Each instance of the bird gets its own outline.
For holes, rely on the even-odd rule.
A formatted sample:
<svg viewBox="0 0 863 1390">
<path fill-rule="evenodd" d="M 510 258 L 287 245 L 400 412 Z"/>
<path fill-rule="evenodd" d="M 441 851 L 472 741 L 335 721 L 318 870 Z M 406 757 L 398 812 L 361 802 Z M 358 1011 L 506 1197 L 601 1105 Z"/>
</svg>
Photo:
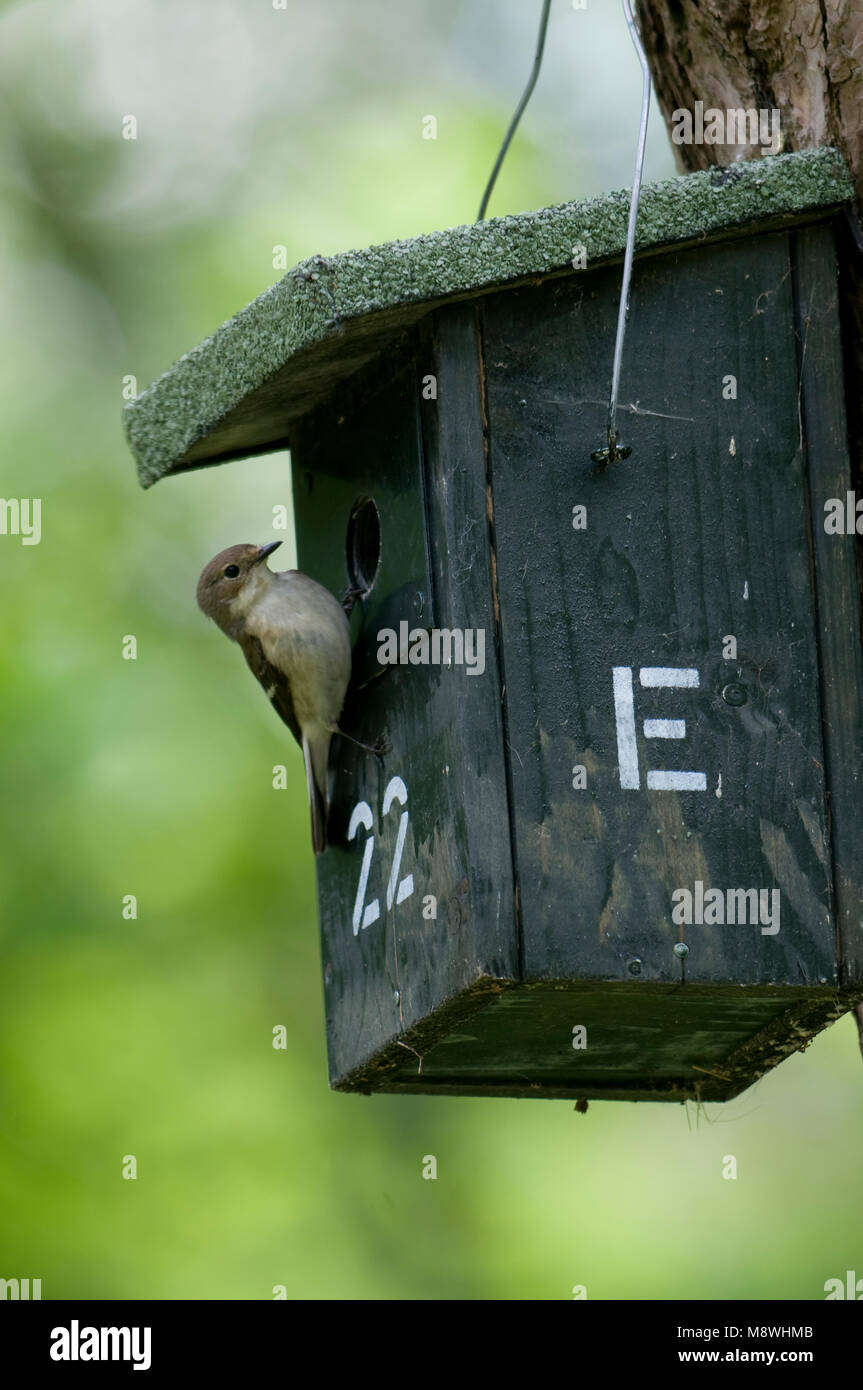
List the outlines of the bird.
<svg viewBox="0 0 863 1390">
<path fill-rule="evenodd" d="M 346 609 L 324 586 L 298 570 L 271 571 L 266 561 L 282 542 L 276 541 L 259 546 L 247 543 L 233 545 L 219 552 L 203 569 L 197 585 L 197 606 L 232 640 L 239 644 L 248 664 L 274 708 L 302 748 L 310 803 L 312 846 L 316 856 L 327 848 L 329 751 L 333 734 L 343 733 L 338 724 L 350 680 L 352 662 L 349 624 Z"/>
</svg>

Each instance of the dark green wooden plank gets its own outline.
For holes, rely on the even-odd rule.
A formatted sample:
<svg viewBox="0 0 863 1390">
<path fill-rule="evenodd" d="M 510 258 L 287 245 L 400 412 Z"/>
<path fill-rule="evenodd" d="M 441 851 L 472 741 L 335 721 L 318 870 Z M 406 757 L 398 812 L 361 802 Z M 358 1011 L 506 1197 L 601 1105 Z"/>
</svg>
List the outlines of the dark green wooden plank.
<svg viewBox="0 0 863 1390">
<path fill-rule="evenodd" d="M 391 775 L 403 774 L 407 728 L 394 734 L 389 702 L 394 697 L 401 702 L 402 672 L 397 671 L 365 690 L 360 705 L 350 700 L 341 724 L 356 737 L 369 742 L 385 733 L 393 744 L 382 770 L 373 759 L 343 741 L 335 741 L 331 758 L 333 781 L 329 849 L 317 863 L 322 952 L 331 1077 L 337 1077 L 400 1030 L 404 1010 L 396 917 L 419 916 L 418 893 L 387 912 L 386 891 L 399 820 L 397 807 L 384 819 L 381 798 Z M 398 378 L 384 368 L 373 379 L 359 379 L 333 400 L 330 409 L 306 416 L 295 444 L 292 461 L 299 566 L 340 596 L 347 586 L 346 531 L 353 506 L 361 496 L 374 496 L 381 514 L 381 569 L 364 614 L 356 612 L 353 627 L 355 635 L 365 617 L 356 666 L 360 682 L 369 674 L 369 631 L 387 620 L 411 596 L 428 588 L 428 559 L 424 544 L 422 470 L 416 411 L 410 374 Z M 378 920 L 353 934 L 353 916 L 366 839 L 363 827 L 349 844 L 346 838 L 353 807 L 364 799 L 371 808 L 375 841 L 364 908 L 375 899 L 379 906 Z M 417 869 L 413 833 L 408 835 L 403 852 L 404 875 Z M 420 1017 L 431 1001 L 410 999 L 408 1016 Z M 408 813 L 416 812 L 408 796 Z"/>
<path fill-rule="evenodd" d="M 523 986 L 493 998 L 471 1017 L 451 1020 L 448 1036 L 442 1039 L 419 1031 L 409 1039 L 416 1055 L 393 1060 L 391 1072 L 381 1078 L 382 1089 L 398 1092 L 680 1101 L 684 1099 L 728 1100 L 812 1038 L 849 1008 L 848 996 L 828 987 L 686 985 L 566 984 Z M 584 1048 L 572 1048 L 574 1025 L 585 1027 Z"/>
<path fill-rule="evenodd" d="M 331 1079 L 337 1084 L 437 1008 L 491 975 L 511 973 L 514 948 L 508 841 L 505 831 L 497 842 L 484 836 L 483 813 L 505 808 L 504 763 L 499 732 L 499 691 L 492 642 L 484 676 L 469 677 L 463 667 L 378 666 L 378 632 L 386 626 L 483 625 L 490 597 L 483 486 L 475 494 L 474 477 L 483 467 L 473 349 L 473 427 L 464 422 L 471 390 L 470 365 L 459 354 L 466 345 L 456 340 L 453 358 L 436 365 L 428 343 L 424 362 L 417 363 L 418 340 L 410 338 L 394 354 L 335 393 L 326 410 L 307 415 L 293 450 L 294 491 L 300 567 L 337 592 L 346 584 L 345 536 L 349 515 L 357 498 L 370 495 L 380 510 L 382 568 L 369 598 L 354 614 L 355 668 L 362 689 L 350 699 L 342 722 L 347 731 L 368 742 L 384 733 L 390 745 L 382 765 L 343 741 L 334 749 L 330 847 L 317 864 Z M 419 421 L 417 374 L 435 369 L 448 404 L 447 425 L 440 429 L 436 411 L 426 419 L 432 499 L 427 505 L 424 450 Z M 374 842 L 364 908 L 377 901 L 378 917 L 354 933 L 353 918 L 368 832 L 364 826 L 348 841 L 350 820 L 359 802 L 367 803 Z M 456 582 L 440 532 L 458 524 L 468 532 L 460 556 L 470 583 Z M 403 812 L 408 816 L 397 885 L 412 876 L 412 892 L 386 905 Z M 475 513 L 442 517 L 435 497 L 462 495 Z M 400 796 L 384 815 L 384 799 L 394 777 L 402 780 Z M 422 911 L 429 896 L 436 900 L 436 916 L 428 919 Z M 479 445 L 470 451 L 471 428 Z"/>
<path fill-rule="evenodd" d="M 430 360 L 437 380 L 437 400 L 421 400 L 426 469 L 428 518 L 434 581 L 434 623 L 441 628 L 476 628 L 484 633 L 485 672 L 472 678 L 452 671 L 441 687 L 448 701 L 459 765 L 458 824 L 463 826 L 469 895 L 460 915 L 477 914 L 469 930 L 476 934 L 484 973 L 497 978 L 517 977 L 518 954 L 501 695 L 489 530 L 482 391 L 476 319 L 474 306 L 454 305 L 437 314 L 423 337 L 418 376 L 426 378 Z M 440 820 L 439 834 L 449 834 L 446 820 Z"/>
<path fill-rule="evenodd" d="M 671 947 L 685 935 L 688 981 L 820 983 L 835 980 L 815 636 L 805 485 L 798 442 L 797 382 L 788 238 L 780 234 L 653 259 L 636 267 L 621 397 L 639 409 L 621 420 L 632 458 L 598 471 L 589 458 L 602 439 L 620 275 L 610 270 L 490 298 L 483 303 L 491 466 L 526 978 L 597 978 L 679 980 L 682 968 Z M 678 927 L 671 922 L 672 892 L 697 882 L 719 889 L 781 889 L 781 930 L 773 937 L 750 925 Z M 612 667 L 633 668 L 641 787 L 621 789 L 612 688 Z M 652 667 L 698 669 L 699 690 L 640 689 L 637 672 Z M 704 772 L 706 791 L 647 790 L 645 772 L 662 768 Z M 642 719 L 685 719 L 686 740 L 648 740 L 640 734 Z M 735 708 L 720 693 L 730 681 L 744 688 L 747 703 Z M 572 505 L 588 506 L 587 531 L 572 530 Z M 572 767 L 588 767 L 587 791 L 572 790 Z M 737 376 L 738 400 L 722 400 L 722 378 Z M 738 660 L 721 657 L 725 634 L 738 638 Z"/>
<path fill-rule="evenodd" d="M 820 652 L 825 758 L 830 794 L 830 821 L 841 978 L 846 984 L 863 981 L 863 702 L 863 653 L 857 571 L 857 536 L 826 534 L 824 504 L 831 498 L 845 499 L 852 486 L 846 429 L 842 352 L 838 324 L 838 274 L 832 232 L 827 226 L 793 233 L 796 302 L 798 327 L 801 421 L 807 448 Z"/>
</svg>

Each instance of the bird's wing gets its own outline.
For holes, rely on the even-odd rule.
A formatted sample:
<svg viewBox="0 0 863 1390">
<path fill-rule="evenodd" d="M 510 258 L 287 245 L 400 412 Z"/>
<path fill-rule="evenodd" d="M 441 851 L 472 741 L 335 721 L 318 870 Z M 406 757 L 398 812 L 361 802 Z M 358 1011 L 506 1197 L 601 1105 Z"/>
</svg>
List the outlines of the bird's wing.
<svg viewBox="0 0 863 1390">
<path fill-rule="evenodd" d="M 246 633 L 239 641 L 247 662 L 252 672 L 263 687 L 275 710 L 291 731 L 297 742 L 302 745 L 302 734 L 295 714 L 290 686 L 287 676 L 269 661 L 265 654 L 261 641 L 256 636 Z"/>
</svg>

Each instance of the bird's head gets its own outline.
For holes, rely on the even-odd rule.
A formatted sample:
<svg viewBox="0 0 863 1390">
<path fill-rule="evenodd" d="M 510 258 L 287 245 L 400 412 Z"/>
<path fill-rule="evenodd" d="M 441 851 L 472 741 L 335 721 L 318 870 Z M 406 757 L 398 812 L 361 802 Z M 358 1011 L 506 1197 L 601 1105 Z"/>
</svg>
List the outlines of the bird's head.
<svg viewBox="0 0 863 1390">
<path fill-rule="evenodd" d="M 276 541 L 266 545 L 238 544 L 221 551 L 205 567 L 199 579 L 197 589 L 197 602 L 202 611 L 230 636 L 235 637 L 242 628 L 247 611 L 258 595 L 273 578 L 265 562 L 267 558 L 282 542 Z"/>
</svg>

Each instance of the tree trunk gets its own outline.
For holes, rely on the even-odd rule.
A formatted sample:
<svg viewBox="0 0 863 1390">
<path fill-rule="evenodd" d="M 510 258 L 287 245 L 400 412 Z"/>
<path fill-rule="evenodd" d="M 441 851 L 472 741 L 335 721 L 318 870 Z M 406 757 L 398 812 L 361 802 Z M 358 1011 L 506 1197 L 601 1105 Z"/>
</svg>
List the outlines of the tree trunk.
<svg viewBox="0 0 863 1390">
<path fill-rule="evenodd" d="M 858 0 L 637 0 L 639 25 L 659 104 L 670 129 L 674 110 L 693 110 L 697 100 L 707 109 L 779 109 L 783 152 L 830 144 L 841 151 L 856 183 L 857 207 L 840 250 L 840 289 L 844 321 L 849 429 L 859 488 L 863 483 L 863 243 L 858 212 L 863 205 L 863 7 Z M 673 144 L 678 167 L 685 172 L 763 155 L 759 145 Z M 856 1011 L 863 1051 L 863 1004 Z"/>
<path fill-rule="evenodd" d="M 675 109 L 692 109 L 697 99 L 706 107 L 780 110 L 785 151 L 832 144 L 841 150 L 856 182 L 858 197 L 863 196 L 863 14 L 858 0 L 637 0 L 640 27 L 660 106 L 667 122 Z M 760 155 L 758 148 L 721 145 L 676 145 L 680 169 L 695 169 Z"/>
</svg>

